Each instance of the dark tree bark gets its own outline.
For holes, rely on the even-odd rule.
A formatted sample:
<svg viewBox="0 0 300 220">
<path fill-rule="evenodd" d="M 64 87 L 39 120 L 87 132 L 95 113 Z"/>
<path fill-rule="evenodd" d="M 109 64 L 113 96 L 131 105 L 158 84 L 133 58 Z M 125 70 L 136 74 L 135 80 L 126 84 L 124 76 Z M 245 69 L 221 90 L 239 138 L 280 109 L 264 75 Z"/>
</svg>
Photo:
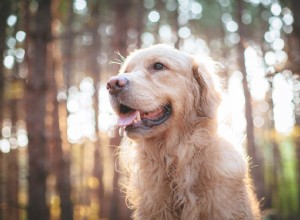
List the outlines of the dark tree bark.
<svg viewBox="0 0 300 220">
<path fill-rule="evenodd" d="M 294 74 L 298 75 L 299 78 L 300 76 L 300 16 L 299 12 L 300 8 L 300 1 L 295 0 L 291 0 L 289 1 L 290 7 L 288 7 L 292 10 L 294 18 L 293 28 L 293 32 L 289 38 L 290 49 L 289 56 L 290 64 L 290 68 Z M 300 100 L 299 102 L 300 95 L 300 91 L 299 89 L 295 89 L 294 93 L 295 107 L 295 124 L 296 130 L 294 140 L 296 147 L 297 169 L 297 177 L 298 185 L 300 185 L 300 131 Z M 298 210 L 300 210 L 300 190 L 298 190 Z M 298 77 L 298 81 L 295 82 L 299 84 L 299 79 Z"/>
<path fill-rule="evenodd" d="M 175 30 L 174 30 L 176 34 L 177 38 L 177 39 L 175 43 L 175 48 L 179 49 L 180 43 L 181 42 L 180 38 L 178 34 L 179 28 L 180 30 L 180 24 L 179 26 L 178 20 L 179 12 L 178 14 L 179 7 L 178 3 L 179 4 L 177 1 L 176 5 L 177 3 L 177 7 L 175 11 L 174 12 L 174 16 L 175 24 L 174 26 Z"/>
<path fill-rule="evenodd" d="M 92 77 L 94 81 L 94 90 L 95 88 L 94 100 L 95 122 L 95 131 L 97 138 L 95 143 L 94 154 L 94 161 L 93 176 L 97 179 L 99 184 L 96 190 L 96 194 L 100 205 L 100 209 L 98 215 L 101 218 L 108 218 L 109 214 L 107 211 L 108 204 L 108 200 L 104 198 L 103 170 L 103 167 L 101 151 L 101 138 L 99 128 L 99 99 L 100 77 L 101 71 L 100 66 L 98 62 L 98 58 L 101 50 L 101 38 L 98 32 L 98 28 L 100 25 L 101 20 L 100 15 L 100 1 L 96 1 L 92 6 L 91 11 L 91 15 L 90 27 L 93 38 L 93 42 L 90 47 L 91 59 L 91 65 L 90 63 Z"/>
<path fill-rule="evenodd" d="M 8 158 L 7 159 L 7 154 L 3 154 L 2 151 L 0 154 L 1 158 L 0 162 L 1 168 L 1 174 L 0 178 L 1 182 L 1 186 L 0 190 L 1 192 L 0 196 L 1 194 L 0 202 L 1 200 L 0 211 L 0 219 L 2 220 L 7 219 L 9 218 L 7 210 L 8 209 L 7 196 L 8 195 L 7 190 L 7 178 L 8 174 L 7 170 L 8 166 L 7 162 Z"/>
<path fill-rule="evenodd" d="M 66 28 L 66 43 L 65 41 L 66 46 L 65 51 L 65 55 L 64 60 L 65 58 L 64 69 L 64 75 L 67 92 L 67 96 L 68 94 L 68 90 L 71 84 L 72 72 L 73 51 L 74 39 L 74 35 L 72 29 L 73 20 L 74 16 L 73 5 L 71 4 L 70 3 L 69 8 L 67 21 Z"/>
<path fill-rule="evenodd" d="M 296 74 L 300 76 L 300 55 L 299 51 L 300 47 L 300 17 L 299 13 L 300 7 L 300 1 L 294 0 L 290 0 L 289 3 L 290 9 L 292 10 L 294 18 L 293 29 L 293 31 L 290 37 L 289 38 L 290 44 L 289 59 L 290 63 L 289 67 L 290 67 L 294 74 Z"/>
<path fill-rule="evenodd" d="M 18 155 L 18 149 L 11 149 L 10 153 L 6 156 L 8 156 L 8 163 L 7 168 L 9 171 L 7 175 L 8 175 L 7 186 L 7 190 L 8 210 L 8 219 L 17 220 L 19 219 L 19 202 L 18 198 L 19 186 L 18 180 L 19 176 Z M 13 108 L 14 115 L 16 115 L 17 104 L 17 100 L 11 100 L 10 107 Z M 15 132 L 15 123 L 13 123 L 12 131 Z M 12 122 L 16 122 L 15 120 L 13 121 L 12 119 Z"/>
<path fill-rule="evenodd" d="M 137 2 L 138 6 L 137 4 L 137 31 L 138 35 L 137 40 L 137 48 L 141 48 L 142 44 L 141 36 L 143 32 L 144 26 L 144 19 L 145 9 L 143 5 L 143 1 L 139 1 L 139 0 Z"/>
<path fill-rule="evenodd" d="M 18 220 L 19 218 L 19 202 L 18 198 L 19 188 L 19 170 L 18 161 L 19 163 L 17 145 L 15 146 L 11 146 L 11 150 L 9 154 L 8 155 L 8 167 L 7 167 L 9 171 L 8 174 L 7 190 L 8 200 L 8 211 L 9 219 Z M 11 123 L 12 124 L 11 131 L 11 136 L 16 137 L 17 129 L 18 112 L 19 106 L 18 98 L 14 92 L 13 90 L 12 92 L 12 96 L 8 103 L 9 104 L 9 108 Z M 12 78 L 10 82 L 13 85 L 10 87 L 15 88 L 14 84 L 18 83 L 18 81 L 15 76 L 16 75 L 17 75 L 18 70 L 18 66 L 16 63 L 13 69 Z"/>
<path fill-rule="evenodd" d="M 57 182 L 56 183 L 57 190 L 59 194 L 60 198 L 61 220 L 73 220 L 73 205 L 71 199 L 71 192 L 70 173 L 69 171 L 70 161 L 68 156 L 66 159 L 62 147 L 62 141 L 60 133 L 59 118 L 59 104 L 57 100 L 57 88 L 56 83 L 53 78 L 52 84 L 53 88 L 52 89 L 52 95 L 53 93 L 52 100 L 53 107 L 52 116 L 53 122 L 52 126 L 53 144 L 53 154 L 55 173 Z"/>
<path fill-rule="evenodd" d="M 118 133 L 118 129 L 116 129 L 115 132 L 114 137 L 110 139 L 109 146 L 112 146 L 113 153 L 113 162 L 115 166 L 113 167 L 115 167 L 113 179 L 113 190 L 111 211 L 109 220 L 128 219 L 126 218 L 121 218 L 121 210 L 120 203 L 121 191 L 120 191 L 118 183 L 119 177 L 119 173 L 117 169 L 119 168 L 118 160 L 117 159 L 115 154 L 114 153 L 116 149 L 116 147 L 120 145 L 121 139 L 121 138 Z M 125 199 L 123 198 L 121 198 L 121 199 Z"/>
<path fill-rule="evenodd" d="M 6 48 L 5 38 L 6 36 L 6 21 L 10 11 L 10 4 L 11 4 L 9 0 L 4 0 L 0 2 L 0 56 L 0 129 L 2 129 L 3 116 L 4 112 L 4 106 L 5 102 L 4 97 L 4 85 L 5 85 L 4 81 L 5 79 L 4 74 L 4 70 L 3 59 L 4 51 Z M 6 198 L 5 181 L 6 176 L 5 175 L 5 164 L 2 164 L 6 162 L 6 161 L 1 151 L 0 154 L 0 206 L 0 219 L 4 219 L 6 218 L 5 207 Z M 1 133 L 0 131 L 0 140 L 1 138 Z"/>
<path fill-rule="evenodd" d="M 50 144 L 52 148 L 52 158 L 54 173 L 56 177 L 56 188 L 58 192 L 60 198 L 61 220 L 73 220 L 73 205 L 71 199 L 71 188 L 69 168 L 70 164 L 70 159 L 66 158 L 63 150 L 62 145 L 61 130 L 59 122 L 59 104 L 57 98 L 57 85 L 55 79 L 56 63 L 54 59 L 52 74 L 49 77 L 50 86 L 49 90 L 50 94 L 50 102 L 52 103 L 53 109 L 51 112 L 52 123 L 51 128 L 51 137 Z"/>
<path fill-rule="evenodd" d="M 268 131 L 268 136 L 270 152 L 271 156 L 269 157 L 272 158 L 268 161 L 269 165 L 266 165 L 267 170 L 264 172 L 271 174 L 268 181 L 266 181 L 265 190 L 264 192 L 265 196 L 263 204 L 263 209 L 267 210 L 271 209 L 277 206 L 278 201 L 280 197 L 279 192 L 279 184 L 282 177 L 282 160 L 277 140 L 274 137 L 273 131 L 275 131 L 274 114 L 274 103 L 272 98 L 273 90 L 273 78 L 272 80 L 273 75 L 269 75 L 270 79 L 269 80 L 270 89 L 266 95 L 266 100 L 269 105 L 269 109 L 266 113 L 266 117 L 270 117 L 266 123 L 266 127 Z M 271 219 L 278 220 L 281 218 L 277 215 L 272 215 Z M 265 51 L 262 53 L 265 54 Z"/>
<path fill-rule="evenodd" d="M 113 47 L 115 51 L 119 51 L 121 55 L 125 57 L 127 54 L 127 39 L 128 21 L 128 12 L 130 8 L 130 1 L 122 0 L 115 1 L 117 0 L 113 1 L 112 1 L 114 13 L 114 22 L 115 28 L 117 32 L 112 40 Z"/>
<path fill-rule="evenodd" d="M 0 17 L 0 61 L 1 59 L 0 66 L 0 128 L 2 127 L 4 103 L 4 71 L 3 58 L 4 51 L 6 48 L 5 37 L 6 39 L 6 25 L 7 17 L 9 16 L 10 8 L 10 4 L 11 4 L 9 0 L 4 0 L 0 2 L 0 12 L 1 10 Z"/>
<path fill-rule="evenodd" d="M 59 113 L 60 104 L 57 99 L 57 95 L 58 91 L 56 79 L 56 72 L 59 71 L 59 65 L 61 65 L 61 56 L 60 52 L 54 50 L 60 50 L 55 46 L 54 42 L 52 45 L 52 52 L 51 56 L 53 59 L 51 63 L 52 67 L 51 71 L 49 75 L 50 89 L 50 93 L 51 101 L 53 108 L 51 115 L 53 120 L 52 123 L 52 136 L 53 158 L 53 165 L 54 171 L 56 178 L 56 188 L 58 192 L 60 198 L 61 220 L 73 220 L 73 204 L 71 200 L 71 193 L 70 170 L 70 157 L 69 152 L 64 152 L 63 147 L 63 143 L 61 135 L 63 134 L 59 121 L 60 116 Z M 53 10 L 53 16 L 56 17 L 57 13 L 58 2 L 55 0 Z M 65 104 L 61 102 L 62 108 L 65 108 Z M 70 7 L 73 11 L 72 4 L 71 3 Z"/>
<path fill-rule="evenodd" d="M 250 155 L 251 161 L 250 165 L 251 167 L 251 174 L 254 180 L 254 184 L 256 191 L 258 199 L 261 200 L 264 196 L 264 185 L 262 169 L 263 169 L 262 165 L 256 151 L 256 147 L 254 135 L 254 130 L 252 104 L 252 98 L 249 90 L 247 78 L 247 74 L 246 70 L 244 53 L 245 49 L 246 37 L 245 27 L 242 21 L 242 13 L 244 8 L 243 1 L 238 1 L 237 14 L 238 32 L 240 36 L 240 41 L 237 46 L 238 54 L 238 64 L 242 73 L 243 77 L 242 81 L 243 89 L 245 100 L 245 114 L 247 125 L 246 124 L 247 144 L 247 153 L 249 157 Z"/>
<path fill-rule="evenodd" d="M 28 143 L 29 165 L 29 179 L 28 183 L 29 187 L 28 216 L 30 220 L 49 220 L 49 209 L 46 200 L 46 182 L 48 171 L 47 144 L 45 130 L 45 108 L 46 104 L 47 82 L 46 78 L 47 72 L 48 51 L 47 46 L 51 39 L 51 0 L 38 0 L 38 9 L 33 18 L 33 28 L 30 34 L 30 44 L 32 53 L 29 59 L 30 65 L 32 68 L 29 73 L 26 88 L 26 122 L 29 142 Z"/>
</svg>

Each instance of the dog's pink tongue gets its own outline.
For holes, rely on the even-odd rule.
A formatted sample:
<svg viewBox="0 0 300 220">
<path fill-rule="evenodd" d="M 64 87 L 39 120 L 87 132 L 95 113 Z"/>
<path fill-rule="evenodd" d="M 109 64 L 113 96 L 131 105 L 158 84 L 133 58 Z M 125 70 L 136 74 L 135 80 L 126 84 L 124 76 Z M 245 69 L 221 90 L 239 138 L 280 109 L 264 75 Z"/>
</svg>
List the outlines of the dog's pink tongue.
<svg viewBox="0 0 300 220">
<path fill-rule="evenodd" d="M 118 120 L 117 124 L 119 127 L 126 126 L 132 124 L 134 120 L 137 116 L 138 115 L 138 111 L 132 111 L 132 112 L 124 114 L 120 114 Z"/>
</svg>

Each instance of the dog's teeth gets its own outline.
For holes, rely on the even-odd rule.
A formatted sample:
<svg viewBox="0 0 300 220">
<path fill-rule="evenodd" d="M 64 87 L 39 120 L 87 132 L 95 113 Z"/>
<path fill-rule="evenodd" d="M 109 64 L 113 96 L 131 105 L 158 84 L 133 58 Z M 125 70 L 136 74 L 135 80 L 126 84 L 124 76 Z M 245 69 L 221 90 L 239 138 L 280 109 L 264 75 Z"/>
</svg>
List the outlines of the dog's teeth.
<svg viewBox="0 0 300 220">
<path fill-rule="evenodd" d="M 119 131 L 118 129 L 119 133 L 119 134 L 122 138 L 124 135 L 125 127 L 121 126 L 123 127 L 119 127 Z"/>
<path fill-rule="evenodd" d="M 136 117 L 137 121 L 141 121 L 140 111 L 139 113 L 138 111 L 137 118 Z"/>
</svg>

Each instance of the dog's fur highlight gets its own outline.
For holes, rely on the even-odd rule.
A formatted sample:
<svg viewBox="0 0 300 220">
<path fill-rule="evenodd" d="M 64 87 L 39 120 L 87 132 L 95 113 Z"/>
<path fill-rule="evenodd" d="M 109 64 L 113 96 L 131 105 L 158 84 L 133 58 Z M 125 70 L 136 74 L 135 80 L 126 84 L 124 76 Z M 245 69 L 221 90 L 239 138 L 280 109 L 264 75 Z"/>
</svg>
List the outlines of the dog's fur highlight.
<svg viewBox="0 0 300 220">
<path fill-rule="evenodd" d="M 197 60 L 192 56 L 165 45 L 156 45 L 149 48 L 136 51 L 128 57 L 121 68 L 119 75 L 127 78 L 129 82 L 128 87 L 119 98 L 111 98 L 112 107 L 118 112 L 117 106 L 119 101 L 135 108 L 149 111 L 167 103 L 172 104 L 172 115 L 166 122 L 147 131 L 135 132 L 127 132 L 128 138 L 120 149 L 120 156 L 128 172 L 128 179 L 125 183 L 126 195 L 129 206 L 134 210 L 132 218 L 141 220 L 154 219 L 171 220 L 175 219 L 190 220 L 200 219 L 205 220 L 260 219 L 259 205 L 253 191 L 251 181 L 248 175 L 248 162 L 244 155 L 238 151 L 233 144 L 219 136 L 217 132 L 218 125 L 217 112 L 221 97 L 216 70 L 216 65 L 212 60 L 206 59 Z M 161 62 L 167 67 L 161 71 L 155 71 L 152 67 L 155 62 Z"/>
</svg>

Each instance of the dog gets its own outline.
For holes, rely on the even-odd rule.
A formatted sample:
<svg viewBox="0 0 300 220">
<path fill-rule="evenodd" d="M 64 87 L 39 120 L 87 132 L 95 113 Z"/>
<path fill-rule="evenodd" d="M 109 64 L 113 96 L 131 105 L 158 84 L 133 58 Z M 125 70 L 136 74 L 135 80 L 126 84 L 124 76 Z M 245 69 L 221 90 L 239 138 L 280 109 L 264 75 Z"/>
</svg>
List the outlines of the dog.
<svg viewBox="0 0 300 220">
<path fill-rule="evenodd" d="M 169 45 L 155 45 L 148 48 L 138 50 L 129 55 L 120 68 L 119 74 L 110 78 L 107 83 L 107 89 L 110 95 L 110 101 L 113 109 L 118 116 L 118 126 L 125 128 L 128 143 L 121 147 L 120 154 L 123 162 L 128 172 L 128 179 L 125 184 L 126 198 L 129 205 L 133 210 L 133 219 L 144 220 L 152 219 L 171 220 L 177 219 L 188 220 L 245 220 L 260 219 L 259 203 L 256 198 L 248 172 L 248 162 L 245 156 L 237 150 L 231 142 L 219 136 L 217 114 L 222 95 L 218 81 L 216 63 L 210 59 L 198 59 Z"/>
</svg>

